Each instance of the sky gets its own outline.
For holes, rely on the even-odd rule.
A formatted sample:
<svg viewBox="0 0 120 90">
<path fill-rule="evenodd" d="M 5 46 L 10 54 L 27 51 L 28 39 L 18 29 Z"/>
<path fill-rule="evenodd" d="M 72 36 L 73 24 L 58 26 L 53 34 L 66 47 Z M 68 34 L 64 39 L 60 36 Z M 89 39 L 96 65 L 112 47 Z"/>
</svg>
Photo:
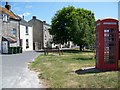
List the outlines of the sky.
<svg viewBox="0 0 120 90">
<path fill-rule="evenodd" d="M 112 18 L 118 19 L 118 2 L 9 2 L 9 5 L 11 5 L 11 10 L 16 14 L 20 16 L 23 16 L 24 15 L 26 21 L 30 21 L 28 20 L 32 19 L 32 16 L 36 16 L 38 20 L 39 19 L 43 21 L 45 21 L 49 24 L 51 24 L 51 19 L 58 10 L 64 8 L 62 7 L 73 6 L 77 8 L 83 8 L 89 10 L 91 10 L 95 15 L 95 19 L 97 20 L 103 18 L 111 17 Z M 5 3 L 6 2 L 2 2 L 2 6 L 4 7 Z"/>
</svg>

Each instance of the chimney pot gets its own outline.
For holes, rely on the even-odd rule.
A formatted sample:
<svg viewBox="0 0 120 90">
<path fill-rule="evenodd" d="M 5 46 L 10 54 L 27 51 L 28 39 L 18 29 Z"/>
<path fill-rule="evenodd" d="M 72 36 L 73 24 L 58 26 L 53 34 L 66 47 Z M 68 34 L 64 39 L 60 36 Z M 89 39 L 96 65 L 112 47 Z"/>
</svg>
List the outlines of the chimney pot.
<svg viewBox="0 0 120 90">
<path fill-rule="evenodd" d="M 6 3 L 5 8 L 9 10 L 10 10 L 11 6 L 7 4 L 9 3 L 7 1 Z"/>
<path fill-rule="evenodd" d="M 33 16 L 33 19 L 36 19 L 36 16 Z"/>
<path fill-rule="evenodd" d="M 46 21 L 43 21 L 43 23 L 46 23 Z"/>
</svg>

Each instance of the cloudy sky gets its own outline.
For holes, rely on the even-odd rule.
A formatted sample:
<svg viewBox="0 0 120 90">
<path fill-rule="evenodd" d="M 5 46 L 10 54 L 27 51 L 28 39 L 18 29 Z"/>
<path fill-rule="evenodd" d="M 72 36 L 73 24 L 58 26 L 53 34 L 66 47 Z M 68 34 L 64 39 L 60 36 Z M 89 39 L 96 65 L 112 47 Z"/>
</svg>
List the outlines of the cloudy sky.
<svg viewBox="0 0 120 90">
<path fill-rule="evenodd" d="M 16 14 L 20 16 L 24 16 L 27 21 L 31 19 L 33 15 L 34 16 L 35 16 L 39 19 L 43 21 L 47 21 L 50 25 L 51 21 L 52 16 L 53 17 L 57 10 L 61 9 L 62 7 L 66 7 L 70 5 L 71 5 L 77 8 L 84 8 L 92 11 L 93 12 L 94 12 L 96 20 L 99 19 L 109 17 L 114 18 L 118 18 L 118 2 L 9 2 L 9 3 L 11 6 L 11 10 Z M 4 7 L 5 3 L 6 2 L 2 2 L 2 6 Z"/>
</svg>

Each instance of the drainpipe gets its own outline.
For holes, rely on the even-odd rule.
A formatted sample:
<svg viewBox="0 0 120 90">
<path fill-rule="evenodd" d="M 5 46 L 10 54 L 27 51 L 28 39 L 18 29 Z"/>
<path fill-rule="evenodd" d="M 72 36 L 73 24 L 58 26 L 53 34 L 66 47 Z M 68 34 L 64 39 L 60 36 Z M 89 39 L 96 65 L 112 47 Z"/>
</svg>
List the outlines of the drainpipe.
<svg viewBox="0 0 120 90">
<path fill-rule="evenodd" d="M 18 27 L 19 35 L 19 47 L 21 45 L 20 42 L 21 44 L 20 39 L 20 23 L 21 19 L 19 19 L 18 23 L 19 23 Z"/>
</svg>

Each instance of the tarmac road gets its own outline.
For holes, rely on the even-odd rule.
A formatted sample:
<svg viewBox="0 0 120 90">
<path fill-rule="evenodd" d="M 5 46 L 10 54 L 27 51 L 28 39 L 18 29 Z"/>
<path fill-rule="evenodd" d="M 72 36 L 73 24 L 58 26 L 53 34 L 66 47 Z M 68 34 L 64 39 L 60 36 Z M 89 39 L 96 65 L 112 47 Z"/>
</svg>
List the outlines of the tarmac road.
<svg viewBox="0 0 120 90">
<path fill-rule="evenodd" d="M 28 52 L 24 52 L 21 54 L 4 55 L 1 55 L 0 56 L 2 56 L 2 88 L 44 88 L 44 85 L 42 85 L 42 82 L 38 80 L 37 74 L 34 72 L 29 70 L 28 67 L 28 63 L 34 60 L 34 58 L 41 54 L 41 52 L 29 51 Z"/>
</svg>

